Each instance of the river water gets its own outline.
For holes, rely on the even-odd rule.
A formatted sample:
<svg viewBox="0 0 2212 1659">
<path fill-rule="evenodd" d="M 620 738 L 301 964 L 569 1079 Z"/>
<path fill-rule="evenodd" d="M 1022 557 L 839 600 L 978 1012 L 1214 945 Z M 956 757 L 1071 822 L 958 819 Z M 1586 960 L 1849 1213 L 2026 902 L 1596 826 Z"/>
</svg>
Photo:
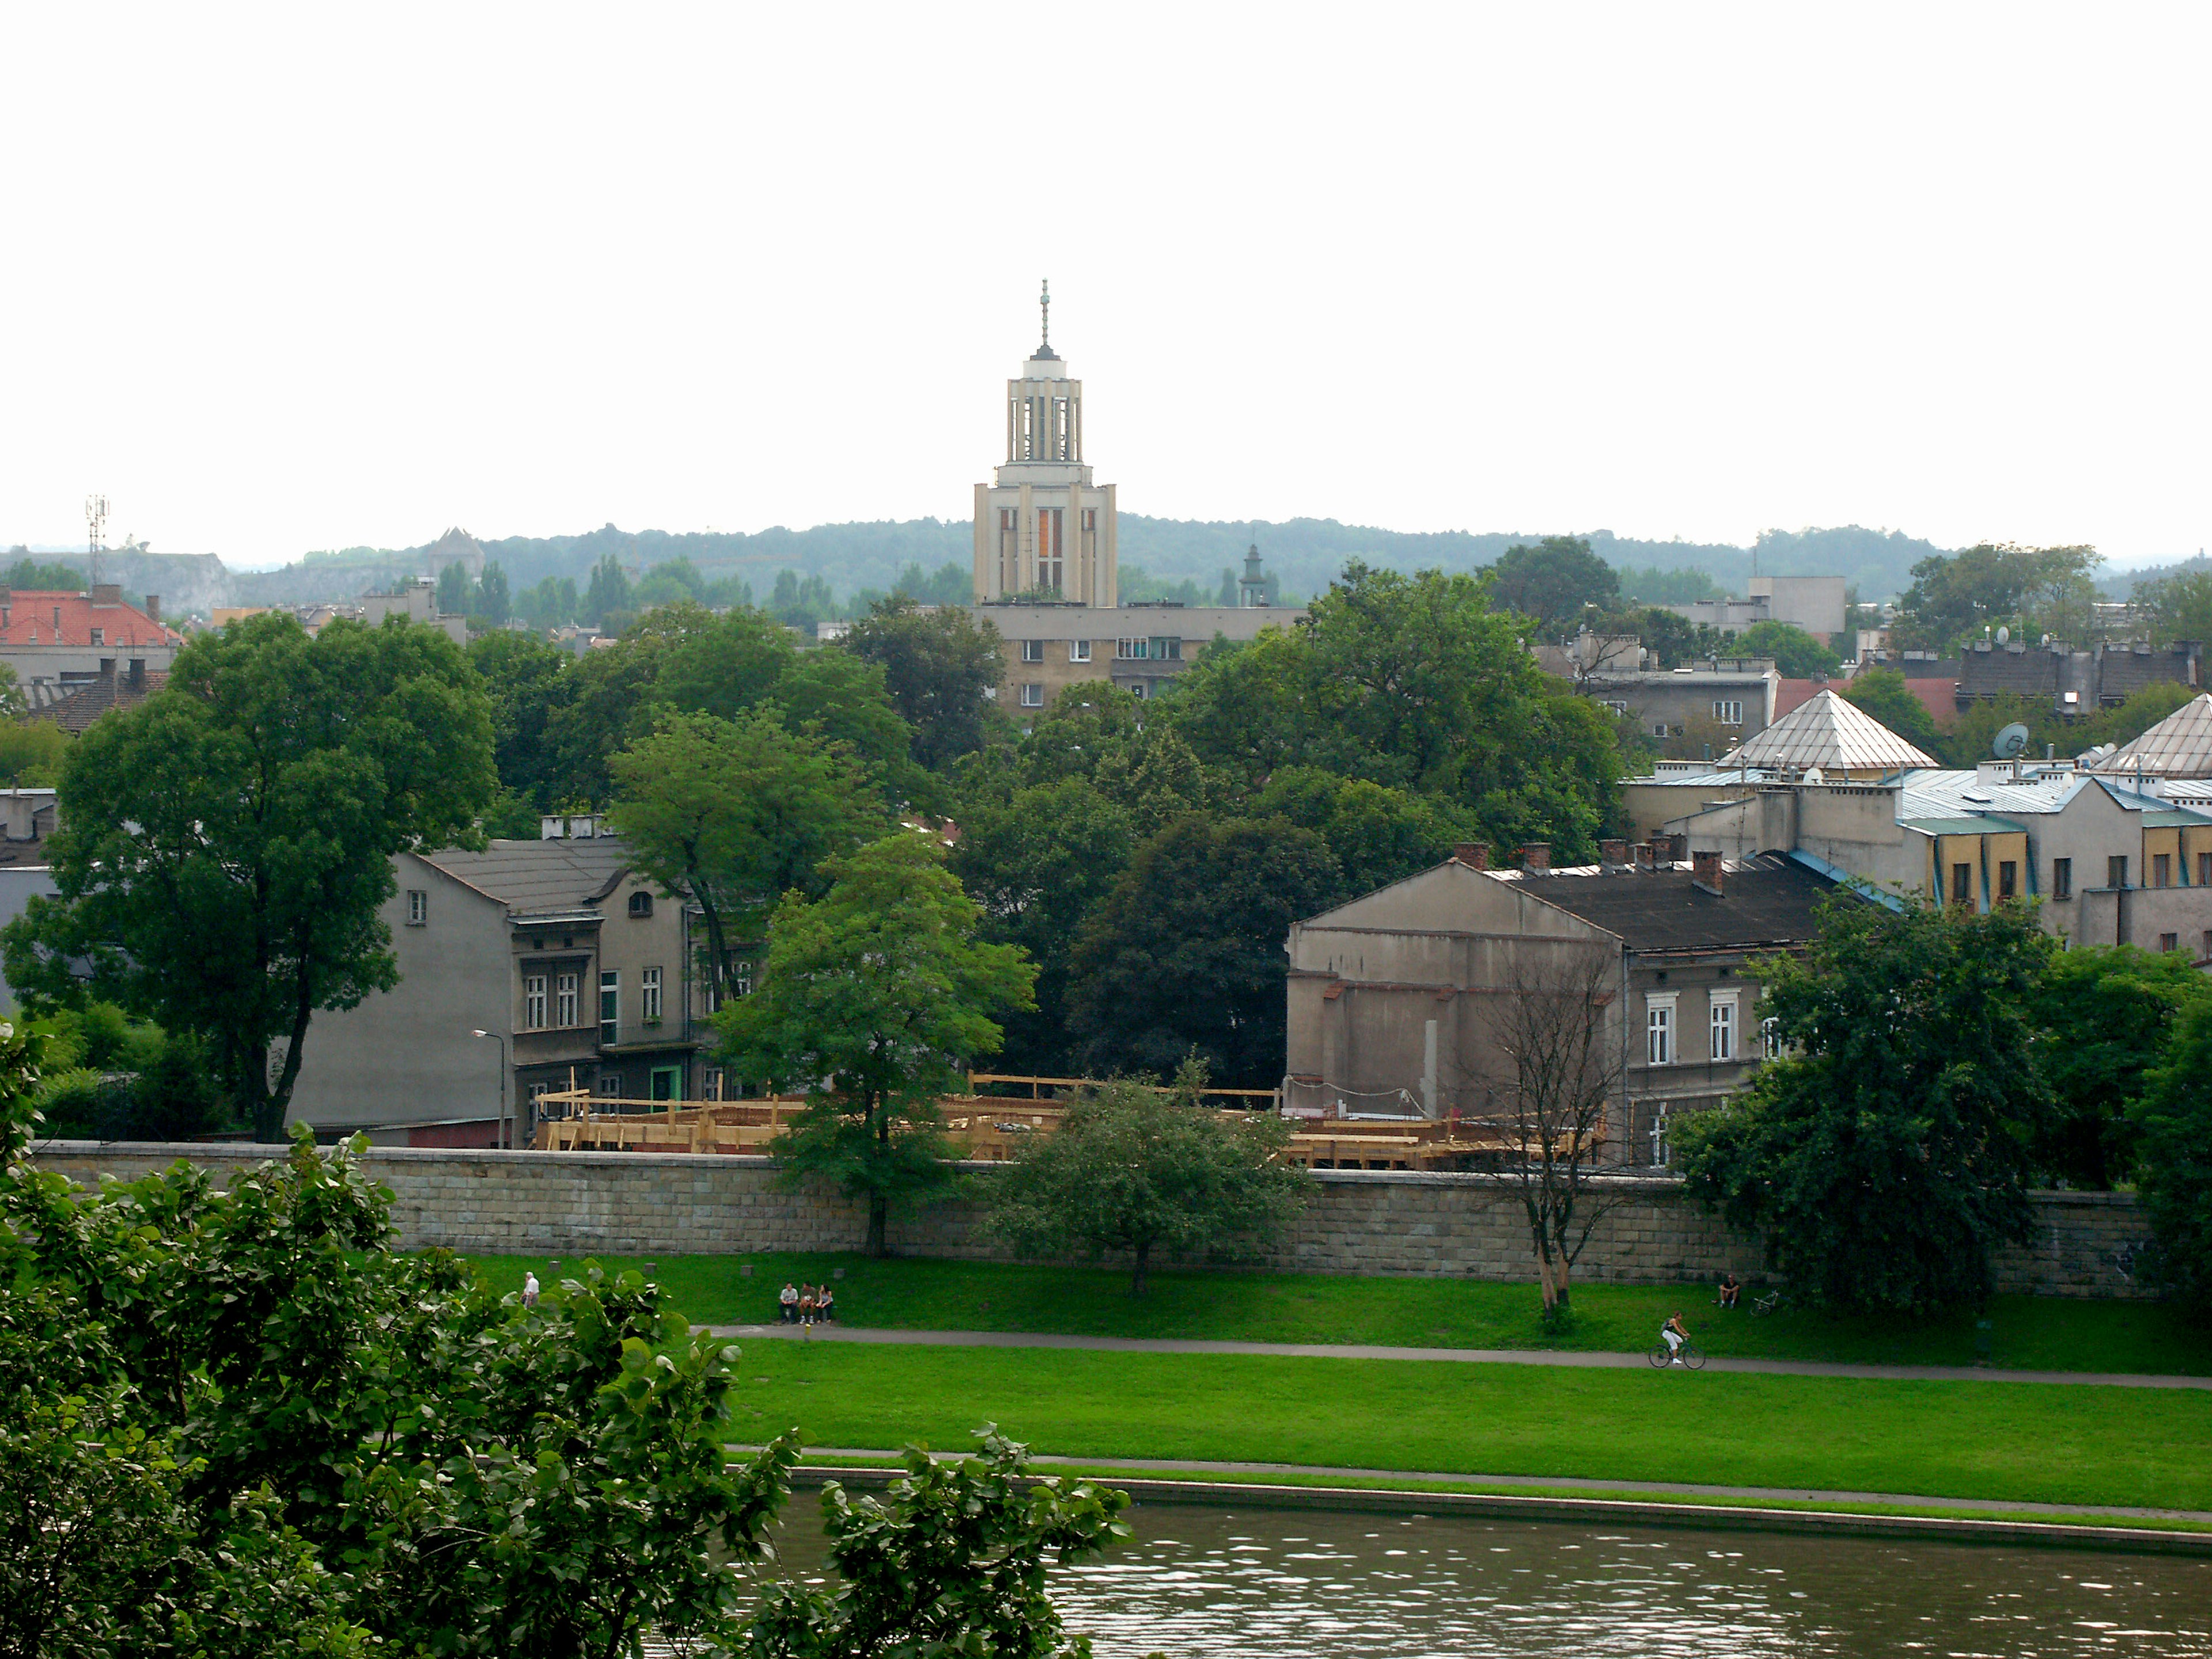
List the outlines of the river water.
<svg viewBox="0 0 2212 1659">
<path fill-rule="evenodd" d="M 1138 1535 L 1102 1560 L 1056 1572 L 1053 1589 L 1071 1631 L 1091 1633 L 1102 1659 L 1160 1653 L 1200 1659 L 1426 1659 L 1426 1656 L 1790 1656 L 1925 1655 L 1993 1659 L 2047 1656 L 2212 1656 L 2212 1559 L 1473 1519 L 1147 1504 L 1129 1512 Z M 822 1559 L 813 1505 L 802 1493 L 791 1506 L 786 1565 L 809 1577 Z"/>
</svg>

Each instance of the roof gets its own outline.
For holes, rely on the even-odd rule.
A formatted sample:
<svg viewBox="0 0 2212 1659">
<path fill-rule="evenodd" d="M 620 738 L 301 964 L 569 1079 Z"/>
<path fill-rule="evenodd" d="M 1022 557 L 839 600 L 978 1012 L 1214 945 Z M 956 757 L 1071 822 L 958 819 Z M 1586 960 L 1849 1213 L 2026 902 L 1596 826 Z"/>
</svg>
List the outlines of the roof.
<svg viewBox="0 0 2212 1659">
<path fill-rule="evenodd" d="M 115 708 L 134 707 L 165 687 L 170 676 L 167 671 L 149 671 L 137 678 L 109 672 L 71 688 L 56 688 L 38 681 L 25 690 L 30 702 L 27 719 L 52 721 L 71 734 L 82 734 L 101 715 Z"/>
<path fill-rule="evenodd" d="M 2093 781 L 2077 770 L 2025 771 L 2016 783 L 2008 776 L 1995 779 L 1978 771 L 1943 769 L 1909 772 L 1899 796 L 1899 818 L 1909 821 L 1996 813 L 2046 814 L 2061 811 Z"/>
<path fill-rule="evenodd" d="M 155 648 L 181 644 L 180 636 L 137 607 L 118 602 L 96 604 L 86 592 L 16 589 L 8 592 L 0 611 L 0 646 L 58 645 L 118 650 Z M 90 635 L 94 627 L 101 629 L 102 639 L 96 647 Z"/>
<path fill-rule="evenodd" d="M 2100 774 L 2136 773 L 2163 777 L 2212 778 L 2212 693 L 2201 694 L 2151 727 L 2135 741 L 2092 765 L 2089 769 Z"/>
<path fill-rule="evenodd" d="M 625 846 L 616 837 L 549 841 L 494 840 L 483 853 L 450 849 L 422 854 L 424 860 L 520 915 L 549 915 L 586 908 L 610 893 L 629 866 Z"/>
<path fill-rule="evenodd" d="M 1784 855 L 1763 854 L 1749 860 L 1724 861 L 1721 897 L 1697 885 L 1691 872 L 1682 869 L 1607 875 L 1589 868 L 1533 878 L 1518 872 L 1488 872 L 1493 878 L 1521 882 L 1528 895 L 1617 935 L 1627 949 L 1638 953 L 1767 948 L 1803 942 L 1817 931 L 1816 908 L 1822 898 L 1838 890 L 1837 884 Z"/>
<path fill-rule="evenodd" d="M 2027 827 L 1993 814 L 1952 817 L 1906 817 L 1899 821 L 1906 828 L 1933 836 L 1961 835 L 1978 835 L 1993 832 L 2023 832 Z"/>
<path fill-rule="evenodd" d="M 1823 690 L 1747 741 L 1724 758 L 1724 764 L 1869 771 L 1933 767 L 1932 759 L 1832 690 Z"/>
</svg>

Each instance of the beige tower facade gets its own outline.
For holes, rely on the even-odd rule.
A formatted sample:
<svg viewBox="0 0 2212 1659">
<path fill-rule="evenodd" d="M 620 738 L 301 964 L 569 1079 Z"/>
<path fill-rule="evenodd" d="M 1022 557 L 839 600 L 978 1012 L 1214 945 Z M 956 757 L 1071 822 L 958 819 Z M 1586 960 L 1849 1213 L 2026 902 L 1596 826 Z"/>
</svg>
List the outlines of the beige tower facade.
<svg viewBox="0 0 2212 1659">
<path fill-rule="evenodd" d="M 973 592 L 977 603 L 1000 602 L 1018 598 L 1111 608 L 1118 604 L 1115 486 L 1093 484 L 1091 468 L 1083 459 L 1082 386 L 1048 343 L 1048 289 L 1040 301 L 1044 307 L 1044 341 L 1006 386 L 1006 453 L 991 483 L 975 486 Z"/>
</svg>

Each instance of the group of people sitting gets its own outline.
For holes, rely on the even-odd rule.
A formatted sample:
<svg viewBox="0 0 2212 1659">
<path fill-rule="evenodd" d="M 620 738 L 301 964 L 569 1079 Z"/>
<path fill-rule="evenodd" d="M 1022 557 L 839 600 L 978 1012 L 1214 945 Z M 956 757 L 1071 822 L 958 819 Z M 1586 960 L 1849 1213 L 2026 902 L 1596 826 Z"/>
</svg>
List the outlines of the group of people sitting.
<svg viewBox="0 0 2212 1659">
<path fill-rule="evenodd" d="M 798 1286 L 787 1280 L 779 1294 L 780 1322 L 807 1325 L 835 1319 L 835 1292 L 830 1285 Z"/>
</svg>

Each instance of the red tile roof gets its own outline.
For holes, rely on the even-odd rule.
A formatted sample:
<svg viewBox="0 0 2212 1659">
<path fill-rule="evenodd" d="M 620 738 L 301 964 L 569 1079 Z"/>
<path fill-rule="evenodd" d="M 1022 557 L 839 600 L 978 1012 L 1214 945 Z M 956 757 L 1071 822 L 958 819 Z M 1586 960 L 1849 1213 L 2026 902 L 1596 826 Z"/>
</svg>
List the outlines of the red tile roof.
<svg viewBox="0 0 2212 1659">
<path fill-rule="evenodd" d="M 0 647 L 54 644 L 94 648 L 125 650 L 182 644 L 180 636 L 137 608 L 121 602 L 95 605 L 88 593 L 15 589 L 0 600 Z M 102 630 L 101 642 L 94 648 L 90 633 L 94 627 Z"/>
</svg>

